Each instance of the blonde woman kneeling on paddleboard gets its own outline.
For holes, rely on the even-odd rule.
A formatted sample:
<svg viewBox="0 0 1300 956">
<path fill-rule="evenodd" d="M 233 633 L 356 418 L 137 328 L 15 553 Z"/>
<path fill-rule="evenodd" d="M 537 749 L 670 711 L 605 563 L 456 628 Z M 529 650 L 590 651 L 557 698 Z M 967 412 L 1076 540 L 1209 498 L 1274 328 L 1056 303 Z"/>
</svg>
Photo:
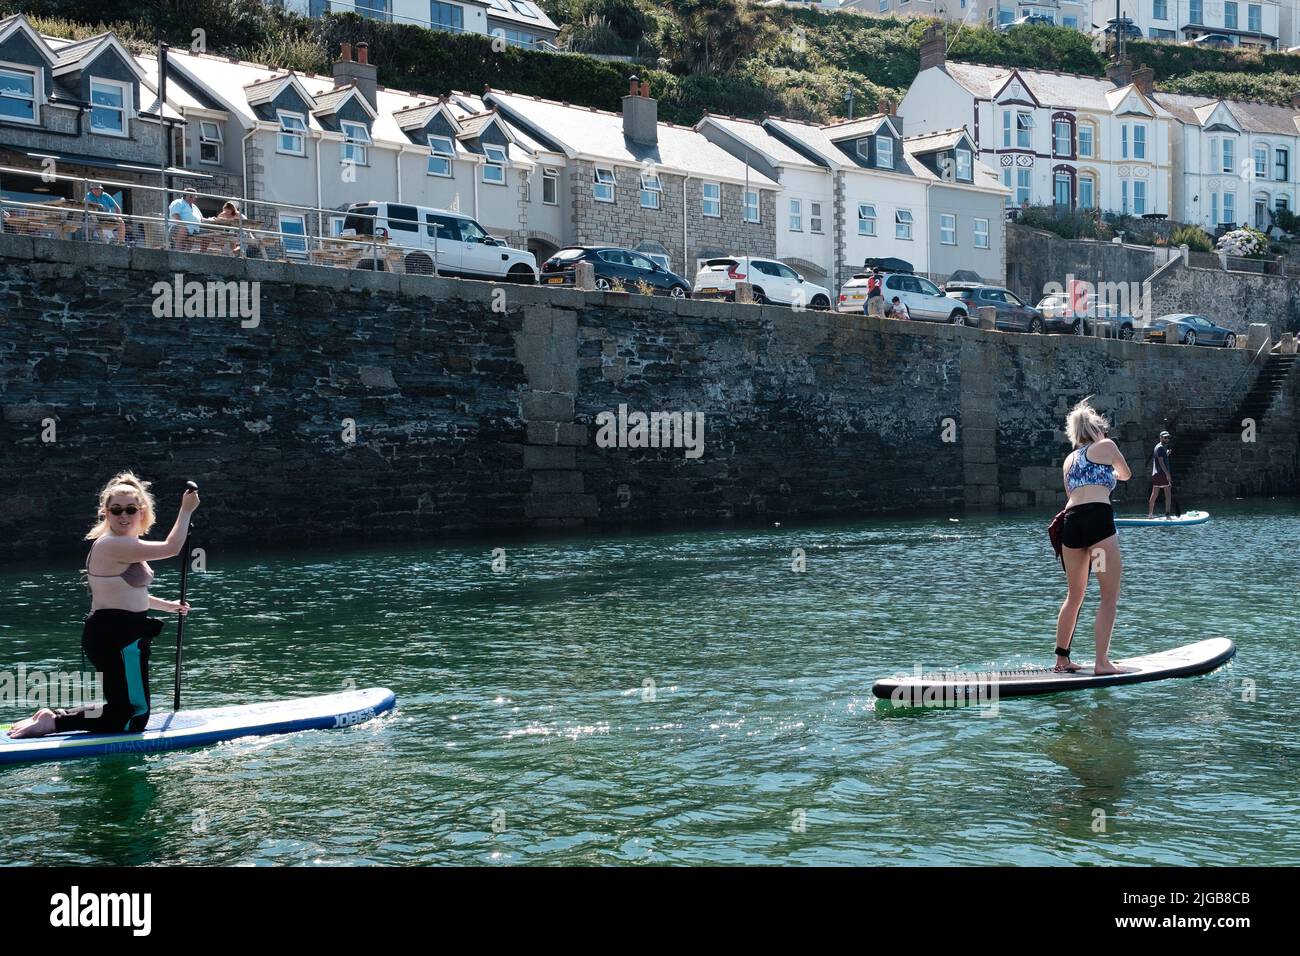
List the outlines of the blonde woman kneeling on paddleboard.
<svg viewBox="0 0 1300 956">
<path fill-rule="evenodd" d="M 165 541 L 142 541 L 154 523 L 155 503 L 148 484 L 128 471 L 116 476 L 100 491 L 98 520 L 85 537 L 93 542 L 85 565 L 92 598 L 91 612 L 84 623 L 82 645 L 87 657 L 103 678 L 105 704 L 76 711 L 39 710 L 33 717 L 15 724 L 8 732 L 10 738 L 36 737 L 58 732 L 85 731 L 94 733 L 143 731 L 150 716 L 149 671 L 150 642 L 162 629 L 162 620 L 148 617 L 148 610 L 187 614 L 190 605 L 151 596 L 148 588 L 154 576 L 147 562 L 175 557 L 182 551 L 191 516 L 199 503 L 197 491 L 185 491 L 175 524 Z"/>
<path fill-rule="evenodd" d="M 1096 572 L 1101 594 L 1094 627 L 1096 651 L 1094 675 L 1120 673 L 1108 656 L 1120 588 L 1122 563 L 1110 497 L 1117 480 L 1129 480 L 1132 472 L 1117 445 L 1105 435 L 1110 423 L 1084 399 L 1067 414 L 1065 430 L 1074 450 L 1066 457 L 1062 467 L 1067 500 L 1060 529 L 1061 554 L 1069 591 L 1059 613 L 1056 632 L 1056 671 L 1075 671 L 1081 667 L 1070 660 L 1069 649 L 1087 585 L 1090 569 Z"/>
</svg>

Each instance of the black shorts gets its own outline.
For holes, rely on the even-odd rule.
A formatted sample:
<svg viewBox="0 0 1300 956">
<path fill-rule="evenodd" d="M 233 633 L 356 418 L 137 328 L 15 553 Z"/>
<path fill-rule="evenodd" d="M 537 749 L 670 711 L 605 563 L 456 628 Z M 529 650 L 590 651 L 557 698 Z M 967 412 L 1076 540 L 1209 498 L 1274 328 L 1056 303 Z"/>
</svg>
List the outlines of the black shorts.
<svg viewBox="0 0 1300 956">
<path fill-rule="evenodd" d="M 1062 545 L 1069 548 L 1087 549 L 1116 534 L 1113 507 L 1108 503 L 1095 502 L 1076 506 L 1067 510 L 1064 515 L 1064 524 L 1062 530 Z"/>
</svg>

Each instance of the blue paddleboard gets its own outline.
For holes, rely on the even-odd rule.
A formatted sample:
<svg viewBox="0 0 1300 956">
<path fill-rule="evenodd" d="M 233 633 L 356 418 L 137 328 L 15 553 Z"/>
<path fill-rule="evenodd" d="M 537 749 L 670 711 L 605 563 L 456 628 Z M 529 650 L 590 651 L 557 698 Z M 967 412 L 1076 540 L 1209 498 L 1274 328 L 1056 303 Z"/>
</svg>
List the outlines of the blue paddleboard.
<svg viewBox="0 0 1300 956">
<path fill-rule="evenodd" d="M 362 723 L 396 706 L 395 694 L 387 688 L 368 689 L 292 700 L 154 714 L 144 732 L 115 734 L 66 733 L 14 740 L 0 732 L 0 764 L 59 760 L 122 753 L 147 753 L 195 747 L 248 736 L 272 735 L 314 729 L 340 728 Z"/>
<path fill-rule="evenodd" d="M 1115 518 L 1114 523 L 1117 527 L 1178 527 L 1202 524 L 1208 522 L 1210 518 L 1208 512 L 1196 511 L 1191 511 L 1180 515 L 1172 516 L 1160 516 L 1148 519 L 1144 517 L 1131 517 Z"/>
</svg>

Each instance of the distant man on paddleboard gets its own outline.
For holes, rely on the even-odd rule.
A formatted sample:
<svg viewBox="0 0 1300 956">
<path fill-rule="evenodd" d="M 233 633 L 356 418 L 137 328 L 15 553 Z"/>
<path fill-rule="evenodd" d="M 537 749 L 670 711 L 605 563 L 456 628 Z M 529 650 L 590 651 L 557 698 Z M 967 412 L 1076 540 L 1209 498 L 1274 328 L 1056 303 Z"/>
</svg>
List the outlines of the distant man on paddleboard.
<svg viewBox="0 0 1300 956">
<path fill-rule="evenodd" d="M 12 739 L 75 731 L 99 733 L 143 731 L 150 717 L 149 672 L 150 643 L 162 630 L 162 621 L 148 616 L 149 609 L 187 615 L 189 604 L 150 596 L 148 589 L 154 575 L 147 561 L 172 558 L 182 551 L 193 512 L 199 505 L 198 491 L 186 490 L 174 525 L 165 541 L 140 541 L 155 522 L 155 503 L 148 484 L 130 472 L 120 473 L 107 483 L 99 496 L 98 521 L 84 537 L 93 541 L 85 568 L 92 599 L 91 612 L 84 622 L 82 646 L 90 662 L 102 676 L 105 704 L 75 711 L 39 710 L 35 715 L 14 725 L 7 733 Z"/>
<path fill-rule="evenodd" d="M 1110 495 L 1118 481 L 1131 479 L 1131 471 L 1117 445 L 1107 437 L 1109 422 L 1084 399 L 1067 414 L 1065 430 L 1074 450 L 1065 458 L 1062 468 L 1067 500 L 1061 527 L 1061 555 L 1069 590 L 1057 618 L 1055 671 L 1074 671 L 1080 668 L 1069 659 L 1070 646 L 1087 585 L 1090 569 L 1095 572 L 1102 592 L 1094 624 L 1096 650 L 1094 675 L 1121 673 L 1109 660 L 1108 652 L 1117 609 L 1122 564 Z"/>
<path fill-rule="evenodd" d="M 1162 487 L 1164 489 L 1165 505 L 1165 517 L 1171 516 L 1171 506 L 1172 475 L 1169 466 L 1169 461 L 1171 434 L 1167 431 L 1161 431 L 1159 441 L 1153 450 L 1151 482 L 1152 486 L 1148 504 L 1148 519 L 1153 518 L 1155 502 Z"/>
</svg>

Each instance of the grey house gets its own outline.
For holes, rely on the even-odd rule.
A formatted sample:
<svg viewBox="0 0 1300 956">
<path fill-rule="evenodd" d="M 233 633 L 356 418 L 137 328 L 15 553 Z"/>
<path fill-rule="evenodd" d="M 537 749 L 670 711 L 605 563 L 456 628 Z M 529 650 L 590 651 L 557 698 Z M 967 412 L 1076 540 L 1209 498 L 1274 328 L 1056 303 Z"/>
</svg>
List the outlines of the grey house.
<svg viewBox="0 0 1300 956">
<path fill-rule="evenodd" d="M 929 196 L 930 275 L 941 282 L 958 270 L 974 271 L 987 282 L 1002 284 L 1005 276 L 1005 217 L 1003 213 L 1005 190 L 994 171 L 976 160 L 977 152 L 965 128 L 906 137 L 902 142 L 909 163 L 918 164 L 932 177 Z"/>
<path fill-rule="evenodd" d="M 611 244 L 667 256 L 671 270 L 692 279 L 700 260 L 724 254 L 775 255 L 776 182 L 708 140 L 694 129 L 657 122 L 657 101 L 649 95 L 648 84 L 634 84 L 624 98 L 622 115 L 491 90 L 483 99 L 540 146 L 564 156 L 568 200 L 562 242 L 578 244 Z"/>
<path fill-rule="evenodd" d="M 21 14 L 0 21 L 0 164 L 32 171 L 28 174 L 0 174 L 0 197 L 18 202 L 47 202 L 55 198 L 80 200 L 86 191 L 83 183 L 42 180 L 43 171 L 123 184 L 109 187 L 127 214 L 159 214 L 164 206 L 160 194 L 131 188 L 135 185 L 162 186 L 165 175 L 183 175 L 186 171 L 173 166 L 172 137 L 184 125 L 179 115 L 171 109 L 160 110 L 155 84 L 141 65 L 110 32 L 75 42 L 43 38 Z"/>
</svg>

